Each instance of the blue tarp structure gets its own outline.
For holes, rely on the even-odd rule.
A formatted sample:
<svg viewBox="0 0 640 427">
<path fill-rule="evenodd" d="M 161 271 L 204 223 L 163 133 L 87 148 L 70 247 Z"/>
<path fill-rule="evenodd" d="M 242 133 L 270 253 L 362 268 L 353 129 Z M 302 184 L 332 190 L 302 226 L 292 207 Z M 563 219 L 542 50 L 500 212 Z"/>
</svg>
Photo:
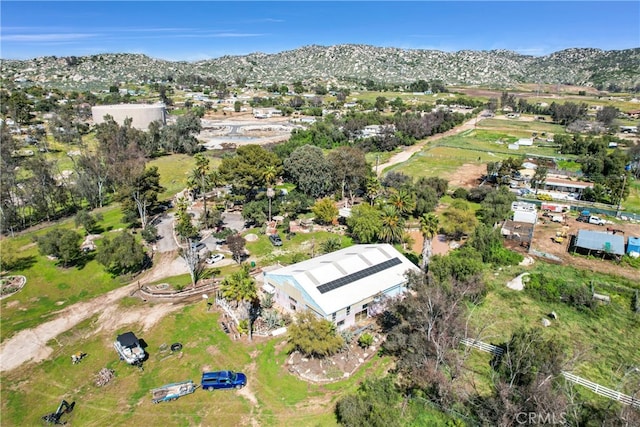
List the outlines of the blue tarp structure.
<svg viewBox="0 0 640 427">
<path fill-rule="evenodd" d="M 629 237 L 628 242 L 627 249 L 627 253 L 635 252 L 640 253 L 640 238 L 636 237 Z"/>
<path fill-rule="evenodd" d="M 601 251 L 607 253 L 618 255 L 624 255 L 624 237 L 621 235 L 616 235 L 605 232 L 586 230 L 579 230 L 575 244 L 575 248 L 582 248 L 591 251 Z"/>
</svg>

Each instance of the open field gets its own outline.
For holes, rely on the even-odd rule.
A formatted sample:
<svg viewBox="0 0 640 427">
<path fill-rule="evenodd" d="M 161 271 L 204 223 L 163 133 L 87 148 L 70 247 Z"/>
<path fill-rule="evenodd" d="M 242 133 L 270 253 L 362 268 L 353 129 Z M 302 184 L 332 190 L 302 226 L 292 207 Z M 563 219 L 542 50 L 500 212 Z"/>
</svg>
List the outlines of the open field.
<svg viewBox="0 0 640 427">
<path fill-rule="evenodd" d="M 507 267 L 492 279 L 494 289 L 473 315 L 473 323 L 478 327 L 484 327 L 483 341 L 498 344 L 505 342 L 513 331 L 519 327 L 541 327 L 541 321 L 552 311 L 557 312 L 558 318 L 549 328 L 544 329 L 546 335 L 563 343 L 566 347 L 567 358 L 576 357 L 576 362 L 566 368 L 579 375 L 615 389 L 625 371 L 620 367 L 637 366 L 640 360 L 636 344 L 640 338 L 640 318 L 631 311 L 631 296 L 635 285 L 630 281 L 613 276 L 567 266 L 561 266 L 538 262 L 531 267 Z M 579 310 L 561 302 L 553 303 L 537 301 L 526 293 L 508 289 L 504 284 L 524 271 L 543 274 L 551 277 L 564 279 L 571 283 L 590 285 L 592 281 L 597 291 L 611 295 L 611 304 L 599 306 L 595 311 Z"/>
<path fill-rule="evenodd" d="M 218 327 L 219 312 L 207 312 L 205 302 L 184 307 L 175 314 L 162 320 L 150 330 L 141 330 L 139 324 L 130 326 L 147 344 L 148 359 L 143 372 L 119 360 L 111 345 L 117 332 L 124 332 L 127 328 L 116 331 L 108 330 L 86 339 L 96 325 L 96 318 L 85 322 L 69 333 L 58 338 L 54 355 L 47 361 L 36 366 L 25 366 L 2 376 L 4 398 L 2 402 L 3 425 L 37 425 L 40 416 L 53 411 L 61 399 L 78 402 L 71 416 L 72 424 L 92 426 L 106 426 L 130 423 L 177 425 L 213 424 L 223 426 L 251 425 L 252 420 L 259 425 L 337 425 L 331 410 L 335 398 L 346 391 L 353 390 L 364 374 L 381 375 L 390 361 L 383 359 L 373 359 L 354 377 L 329 387 L 305 383 L 286 371 L 280 338 L 234 341 Z M 202 370 L 231 369 L 248 373 L 248 386 L 239 392 L 221 390 L 213 392 L 197 391 L 174 402 L 152 405 L 149 389 L 171 382 L 192 379 L 198 383 Z M 114 369 L 117 377 L 107 386 L 98 389 L 93 383 L 93 377 L 103 367 Z M 161 350 L 161 345 L 180 341 L 184 346 L 180 354 Z M 70 354 L 80 350 L 90 355 L 78 365 L 71 365 Z"/>
</svg>

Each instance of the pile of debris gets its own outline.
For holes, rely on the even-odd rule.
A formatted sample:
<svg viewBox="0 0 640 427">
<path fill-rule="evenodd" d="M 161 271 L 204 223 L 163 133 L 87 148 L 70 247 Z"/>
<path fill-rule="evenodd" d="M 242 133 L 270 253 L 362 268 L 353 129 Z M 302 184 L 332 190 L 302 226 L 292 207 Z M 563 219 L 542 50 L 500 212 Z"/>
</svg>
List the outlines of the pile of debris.
<svg viewBox="0 0 640 427">
<path fill-rule="evenodd" d="M 97 373 L 95 383 L 97 387 L 101 387 L 109 383 L 114 377 L 115 372 L 113 369 L 103 368 Z"/>
</svg>

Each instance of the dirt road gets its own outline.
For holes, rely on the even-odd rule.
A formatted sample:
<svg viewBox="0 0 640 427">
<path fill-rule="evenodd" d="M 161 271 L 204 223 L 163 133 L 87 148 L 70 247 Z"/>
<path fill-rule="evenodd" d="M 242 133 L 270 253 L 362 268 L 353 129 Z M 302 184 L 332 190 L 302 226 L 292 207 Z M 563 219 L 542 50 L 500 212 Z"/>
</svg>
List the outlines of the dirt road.
<svg viewBox="0 0 640 427">
<path fill-rule="evenodd" d="M 454 128 L 444 133 L 433 135 L 421 141 L 416 144 L 406 148 L 404 151 L 393 156 L 385 163 L 378 165 L 377 169 L 378 173 L 378 176 L 382 176 L 385 170 L 391 166 L 404 162 L 411 158 L 412 155 L 420 151 L 427 144 L 445 137 L 451 136 L 473 128 L 483 118 L 481 112 L 478 116 L 471 119 L 457 127 Z"/>
<path fill-rule="evenodd" d="M 31 329 L 23 330 L 4 342 L 0 346 L 0 371 L 6 371 L 11 370 L 29 361 L 38 362 L 47 359 L 53 353 L 53 349 L 47 345 L 49 341 L 87 319 L 95 315 L 100 314 L 95 332 L 107 327 L 113 330 L 126 324 L 141 323 L 145 330 L 149 328 L 165 315 L 180 308 L 180 304 L 156 304 L 150 307 L 139 307 L 126 309 L 119 309 L 115 303 L 136 290 L 138 286 L 158 280 L 163 277 L 171 275 L 166 269 L 172 268 L 175 253 L 165 255 L 166 259 L 156 259 L 154 263 L 156 267 L 145 274 L 139 280 L 95 298 L 89 301 L 76 303 L 59 311 L 56 318 Z"/>
</svg>

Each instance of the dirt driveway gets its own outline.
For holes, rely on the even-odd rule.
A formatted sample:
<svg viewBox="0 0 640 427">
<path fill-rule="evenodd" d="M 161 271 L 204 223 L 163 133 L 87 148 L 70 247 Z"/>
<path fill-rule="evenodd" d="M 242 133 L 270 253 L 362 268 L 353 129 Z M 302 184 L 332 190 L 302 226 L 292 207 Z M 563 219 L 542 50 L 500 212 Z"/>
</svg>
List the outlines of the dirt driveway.
<svg viewBox="0 0 640 427">
<path fill-rule="evenodd" d="M 94 332 L 106 329 L 115 331 L 118 327 L 139 322 L 146 331 L 163 317 L 168 314 L 181 308 L 181 304 L 155 304 L 151 306 L 124 308 L 114 303 L 134 292 L 141 285 L 155 281 L 165 277 L 182 273 L 173 270 L 185 268 L 176 258 L 176 252 L 162 254 L 156 254 L 154 261 L 154 268 L 143 275 L 139 280 L 88 301 L 76 303 L 57 312 L 57 317 L 53 320 L 41 324 L 34 328 L 24 330 L 3 342 L 0 346 L 0 371 L 9 371 L 27 362 L 38 362 L 46 359 L 53 353 L 53 349 L 47 345 L 49 341 L 87 319 L 99 313 L 98 326 Z"/>
<path fill-rule="evenodd" d="M 384 170 L 392 166 L 406 161 L 410 159 L 412 155 L 420 151 L 426 145 L 431 142 L 439 140 L 439 139 L 457 134 L 467 130 L 473 129 L 477 122 L 483 119 L 481 112 L 477 117 L 471 119 L 457 127 L 443 133 L 431 136 L 407 148 L 401 152 L 392 156 L 388 161 L 382 164 L 378 165 L 378 176 L 384 175 Z"/>
</svg>

